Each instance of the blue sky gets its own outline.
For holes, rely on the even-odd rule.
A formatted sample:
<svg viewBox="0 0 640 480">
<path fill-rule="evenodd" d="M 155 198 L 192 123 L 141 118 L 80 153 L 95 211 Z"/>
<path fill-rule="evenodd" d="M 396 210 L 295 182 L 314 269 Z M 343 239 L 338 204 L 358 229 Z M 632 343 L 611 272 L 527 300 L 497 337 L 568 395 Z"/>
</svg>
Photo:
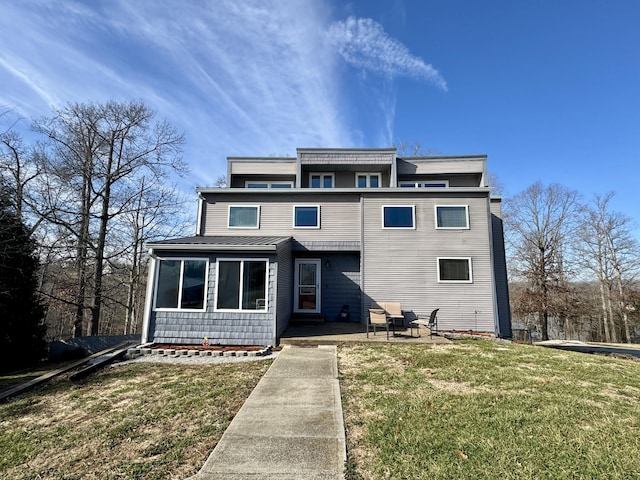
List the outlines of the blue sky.
<svg viewBox="0 0 640 480">
<path fill-rule="evenodd" d="M 51 115 L 51 106 L 62 106 L 67 102 L 141 99 L 186 135 L 185 158 L 192 170 L 181 185 L 186 190 L 209 185 L 226 170 L 226 156 L 295 155 L 295 147 L 386 147 L 406 140 L 445 155 L 486 153 L 490 170 L 500 178 L 507 194 L 517 193 L 536 181 L 561 183 L 586 195 L 616 191 L 613 207 L 639 221 L 637 184 L 640 138 L 640 2 L 633 0 L 543 0 L 537 1 L 417 0 L 392 1 L 266 0 L 244 1 L 158 0 L 6 0 L 0 3 L 0 106 L 9 107 L 27 119 Z"/>
</svg>

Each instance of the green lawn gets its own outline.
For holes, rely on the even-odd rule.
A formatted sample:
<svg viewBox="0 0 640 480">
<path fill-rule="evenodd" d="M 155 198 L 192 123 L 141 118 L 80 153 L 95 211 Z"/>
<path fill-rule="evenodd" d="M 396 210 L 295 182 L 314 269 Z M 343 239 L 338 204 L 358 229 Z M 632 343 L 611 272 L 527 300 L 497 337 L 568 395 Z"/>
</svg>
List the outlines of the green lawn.
<svg viewBox="0 0 640 480">
<path fill-rule="evenodd" d="M 485 479 L 640 478 L 640 362 L 564 352 L 536 347 L 474 340 L 457 342 L 452 346 L 368 345 L 340 348 L 339 357 L 343 402 L 349 452 L 348 479 L 455 479 L 462 478 Z"/>
</svg>

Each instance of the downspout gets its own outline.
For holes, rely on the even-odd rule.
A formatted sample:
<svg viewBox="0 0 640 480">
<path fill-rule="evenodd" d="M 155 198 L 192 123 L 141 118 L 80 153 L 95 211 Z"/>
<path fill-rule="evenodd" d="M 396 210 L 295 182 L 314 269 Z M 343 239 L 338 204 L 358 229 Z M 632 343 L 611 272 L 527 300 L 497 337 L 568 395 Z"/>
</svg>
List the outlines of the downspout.
<svg viewBox="0 0 640 480">
<path fill-rule="evenodd" d="M 143 318 L 143 322 L 141 340 L 142 344 L 148 343 L 149 339 L 149 331 L 151 322 L 152 306 L 154 293 L 156 264 L 156 257 L 152 249 L 149 249 L 150 258 L 145 301 L 145 306 Z"/>
</svg>

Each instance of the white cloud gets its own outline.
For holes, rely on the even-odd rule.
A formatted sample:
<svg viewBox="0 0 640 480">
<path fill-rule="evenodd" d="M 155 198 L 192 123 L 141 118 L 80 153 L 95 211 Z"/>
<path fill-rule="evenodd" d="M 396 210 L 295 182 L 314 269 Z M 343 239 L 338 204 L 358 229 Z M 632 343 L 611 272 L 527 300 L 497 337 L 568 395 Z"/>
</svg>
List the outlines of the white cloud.
<svg viewBox="0 0 640 480">
<path fill-rule="evenodd" d="M 336 48 L 348 62 L 368 71 L 426 79 L 443 88 L 447 87 L 436 71 L 389 36 L 372 20 L 352 18 L 333 24 L 329 5 L 316 0 L 234 0 L 165 2 L 154 0 L 113 0 L 106 2 L 28 0 L 0 3 L 0 104 L 14 108 L 27 117 L 51 116 L 50 107 L 72 102 L 140 99 L 186 134 L 185 160 L 191 165 L 192 173 L 188 180 L 189 186 L 211 184 L 219 174 L 226 172 L 226 155 L 293 155 L 296 147 L 336 147 L 369 146 L 379 138 L 368 138 L 359 124 L 354 125 L 358 110 L 341 79 Z M 391 137 L 396 96 L 389 96 L 393 101 L 384 98 L 364 99 L 377 109 L 384 108 L 378 130 Z"/>
<path fill-rule="evenodd" d="M 329 30 L 329 38 L 345 61 L 354 66 L 390 77 L 406 76 L 426 80 L 445 91 L 447 87 L 445 80 L 433 66 L 424 62 L 421 58 L 412 55 L 406 46 L 386 34 L 381 25 L 369 18 L 356 18 L 352 16 L 343 21 L 335 22 Z"/>
</svg>

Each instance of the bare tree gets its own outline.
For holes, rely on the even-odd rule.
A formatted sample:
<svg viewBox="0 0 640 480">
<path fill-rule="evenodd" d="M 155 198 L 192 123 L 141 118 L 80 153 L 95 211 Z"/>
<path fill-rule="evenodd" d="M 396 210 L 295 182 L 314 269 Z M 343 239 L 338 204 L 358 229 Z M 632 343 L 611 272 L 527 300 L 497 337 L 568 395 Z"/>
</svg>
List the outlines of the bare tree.
<svg viewBox="0 0 640 480">
<path fill-rule="evenodd" d="M 184 139 L 168 123 L 155 121 L 155 113 L 140 102 L 121 103 L 109 102 L 103 104 L 70 104 L 56 112 L 56 117 L 37 121 L 34 129 L 46 135 L 51 141 L 53 151 L 49 165 L 46 195 L 46 219 L 58 226 L 75 239 L 75 254 L 77 289 L 75 301 L 76 305 L 75 336 L 82 335 L 89 285 L 92 291 L 89 308 L 91 315 L 90 334 L 98 334 L 103 294 L 103 272 L 110 255 L 108 247 L 109 229 L 114 219 L 133 209 L 138 196 L 130 191 L 128 180 L 137 174 L 143 174 L 160 179 L 165 178 L 168 172 L 182 173 L 186 168 L 179 157 Z"/>
<path fill-rule="evenodd" d="M 619 330 L 623 334 L 625 342 L 631 342 L 631 331 L 629 319 L 629 290 L 640 266 L 640 246 L 631 233 L 631 219 L 624 215 L 610 210 L 610 202 L 614 195 L 612 191 L 604 196 L 595 195 L 591 203 L 582 209 L 582 222 L 576 247 L 581 265 L 594 273 L 599 283 L 601 310 L 605 341 L 616 342 L 620 340 Z M 620 326 L 616 325 L 616 316 L 621 322 Z"/>
<path fill-rule="evenodd" d="M 177 189 L 160 182 L 156 176 L 143 177 L 136 180 L 136 199 L 131 208 L 119 221 L 124 237 L 125 250 L 122 256 L 129 272 L 127 283 L 126 313 L 124 329 L 124 334 L 135 333 L 142 314 L 141 308 L 144 303 L 145 281 L 146 277 L 145 272 L 148 259 L 144 249 L 144 244 L 151 239 L 172 237 L 184 235 L 189 225 L 183 215 L 186 200 L 181 197 Z"/>
<path fill-rule="evenodd" d="M 508 199 L 505 204 L 505 219 L 507 239 L 511 256 L 511 267 L 513 275 L 528 282 L 528 301 L 532 311 L 536 312 L 540 323 L 543 341 L 548 339 L 548 321 L 550 315 L 561 313 L 563 309 L 558 304 L 561 297 L 559 294 L 566 289 L 566 250 L 569 245 L 567 238 L 575 228 L 574 222 L 578 208 L 578 193 L 557 184 L 545 186 L 538 181 L 519 194 Z"/>
<path fill-rule="evenodd" d="M 424 149 L 421 141 L 416 141 L 412 143 L 405 141 L 400 141 L 398 145 L 394 145 L 397 149 L 398 155 L 403 156 L 434 156 L 440 154 L 437 150 L 432 148 Z"/>
</svg>

